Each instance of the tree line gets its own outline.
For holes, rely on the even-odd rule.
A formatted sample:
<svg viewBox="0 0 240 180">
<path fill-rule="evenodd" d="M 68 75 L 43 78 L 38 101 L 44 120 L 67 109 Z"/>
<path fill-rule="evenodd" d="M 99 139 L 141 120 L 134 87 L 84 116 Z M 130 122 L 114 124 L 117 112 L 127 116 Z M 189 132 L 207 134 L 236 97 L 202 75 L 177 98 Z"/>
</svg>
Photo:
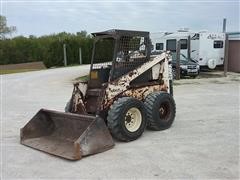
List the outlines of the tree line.
<svg viewBox="0 0 240 180">
<path fill-rule="evenodd" d="M 82 31 L 75 33 L 68 33 L 64 32 L 56 34 L 49 35 L 38 37 L 32 36 L 26 37 L 20 36 L 9 39 L 4 38 L 0 39 L 0 65 L 7 64 L 11 64 L 40 61 L 43 61 L 47 68 L 48 67 L 59 66 L 63 66 L 63 61 L 64 57 L 63 52 L 63 44 L 66 44 L 67 59 L 68 65 L 79 64 L 79 47 L 82 51 L 82 59 L 84 64 L 90 63 L 92 50 L 93 39 L 89 34 L 88 36 L 86 31 Z"/>
</svg>

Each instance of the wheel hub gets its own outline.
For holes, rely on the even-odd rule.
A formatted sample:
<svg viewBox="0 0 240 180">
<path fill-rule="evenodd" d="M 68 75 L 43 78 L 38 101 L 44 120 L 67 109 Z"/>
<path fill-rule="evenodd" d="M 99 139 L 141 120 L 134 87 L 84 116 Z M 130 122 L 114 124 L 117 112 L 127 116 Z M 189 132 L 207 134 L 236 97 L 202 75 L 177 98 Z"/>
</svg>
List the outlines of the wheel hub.
<svg viewBox="0 0 240 180">
<path fill-rule="evenodd" d="M 125 121 L 126 119 L 127 123 L 131 123 L 132 117 L 129 113 L 128 115 L 126 115 Z"/>
<path fill-rule="evenodd" d="M 165 109 L 162 107 L 161 106 L 159 110 L 162 116 L 163 114 L 164 116 Z"/>
<path fill-rule="evenodd" d="M 142 120 L 142 116 L 140 110 L 136 108 L 130 108 L 127 112 L 125 116 L 125 126 L 128 131 L 133 132 L 137 131 L 141 125 Z"/>
<path fill-rule="evenodd" d="M 165 102 L 166 103 L 162 103 L 160 106 L 159 111 L 160 118 L 163 120 L 168 120 L 169 112 L 169 108 L 170 108 L 169 104 Z"/>
</svg>

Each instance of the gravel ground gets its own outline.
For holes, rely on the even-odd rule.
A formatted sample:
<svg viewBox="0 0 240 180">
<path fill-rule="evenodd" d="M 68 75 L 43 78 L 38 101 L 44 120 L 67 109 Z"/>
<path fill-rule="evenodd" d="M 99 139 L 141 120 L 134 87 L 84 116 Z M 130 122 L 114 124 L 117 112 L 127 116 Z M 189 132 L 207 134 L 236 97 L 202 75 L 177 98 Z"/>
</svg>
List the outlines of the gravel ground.
<svg viewBox="0 0 240 180">
<path fill-rule="evenodd" d="M 220 78 L 181 80 L 175 83 L 174 90 L 174 94 L 177 107 L 177 112 L 175 121 L 173 125 L 170 129 L 163 131 L 150 131 L 146 130 L 142 137 L 133 142 L 127 143 L 122 143 L 116 142 L 115 148 L 102 153 L 84 158 L 80 161 L 72 162 L 43 153 L 24 146 L 19 144 L 19 131 L 41 107 L 63 111 L 66 102 L 71 95 L 72 89 L 71 80 L 88 72 L 89 65 L 80 67 L 62 68 L 15 74 L 5 75 L 1 76 L 1 148 L 1 173 L 2 179 L 102 179 L 122 179 L 126 178 L 147 179 L 239 179 L 239 78 L 239 74 L 231 74 L 226 78 Z"/>
</svg>

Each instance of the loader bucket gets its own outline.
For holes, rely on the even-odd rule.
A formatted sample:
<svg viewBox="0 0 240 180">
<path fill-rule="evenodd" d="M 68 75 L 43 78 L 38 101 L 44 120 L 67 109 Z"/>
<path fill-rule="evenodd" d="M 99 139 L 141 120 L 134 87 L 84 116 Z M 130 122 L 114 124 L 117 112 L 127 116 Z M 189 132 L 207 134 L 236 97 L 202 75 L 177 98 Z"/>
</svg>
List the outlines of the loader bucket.
<svg viewBox="0 0 240 180">
<path fill-rule="evenodd" d="M 71 160 L 76 160 L 80 159 L 85 156 L 105 151 L 113 147 L 114 143 L 112 138 L 102 118 L 89 115 L 82 115 L 69 113 L 65 113 L 51 110 L 41 109 L 21 130 L 20 135 L 21 140 L 21 144 L 46 152 L 50 154 L 62 157 Z"/>
</svg>

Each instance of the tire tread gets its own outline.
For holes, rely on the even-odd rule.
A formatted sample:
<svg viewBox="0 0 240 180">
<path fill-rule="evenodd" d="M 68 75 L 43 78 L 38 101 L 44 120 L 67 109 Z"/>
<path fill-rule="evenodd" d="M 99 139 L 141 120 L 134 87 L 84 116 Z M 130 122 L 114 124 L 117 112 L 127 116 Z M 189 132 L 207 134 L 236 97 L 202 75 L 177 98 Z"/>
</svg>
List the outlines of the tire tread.
<svg viewBox="0 0 240 180">
<path fill-rule="evenodd" d="M 153 114 L 155 101 L 161 96 L 165 96 L 166 94 L 170 95 L 166 92 L 161 92 L 162 91 L 158 92 L 154 92 L 150 94 L 146 97 L 145 102 L 144 101 L 147 117 L 147 123 L 148 121 L 147 127 L 152 130 L 161 130 L 169 128 L 172 125 L 170 124 L 169 126 L 165 127 L 161 127 L 158 122 L 154 119 Z M 174 116 L 175 118 L 176 111 L 176 107 L 175 102 L 172 98 L 173 102 L 173 110 Z"/>
<path fill-rule="evenodd" d="M 122 97 L 115 101 L 111 107 L 108 112 L 107 123 L 109 129 L 111 134 L 112 134 L 115 139 L 122 141 L 131 141 L 137 139 L 135 138 L 130 138 L 125 135 L 125 134 L 122 130 L 121 124 L 119 121 L 119 115 L 123 110 L 123 108 L 127 106 L 129 102 L 134 101 L 138 101 L 137 99 L 130 97 Z M 143 119 L 146 123 L 144 116 Z M 143 107 L 144 109 L 144 104 Z M 145 115 L 145 112 L 144 113 Z M 145 127 L 144 128 L 145 130 Z"/>
</svg>

